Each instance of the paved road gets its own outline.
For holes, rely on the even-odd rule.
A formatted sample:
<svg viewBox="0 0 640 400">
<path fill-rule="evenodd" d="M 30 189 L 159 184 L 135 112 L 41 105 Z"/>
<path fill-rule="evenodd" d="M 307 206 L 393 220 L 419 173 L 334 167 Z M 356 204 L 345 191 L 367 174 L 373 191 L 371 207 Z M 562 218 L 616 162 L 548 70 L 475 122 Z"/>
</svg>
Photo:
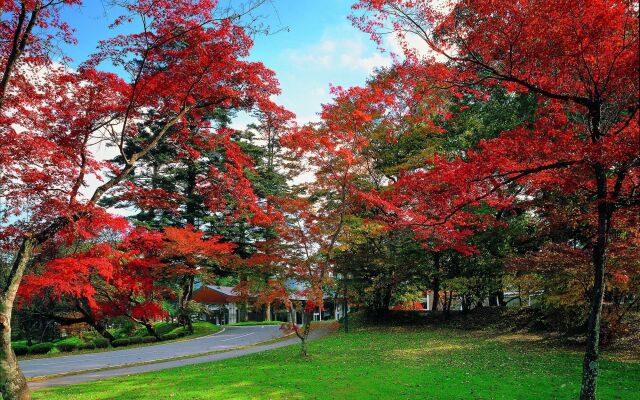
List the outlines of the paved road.
<svg viewBox="0 0 640 400">
<path fill-rule="evenodd" d="M 222 360 L 282 347 L 293 345 L 298 345 L 300 342 L 296 336 L 287 339 L 268 344 L 206 355 L 187 358 L 127 367 L 118 368 L 100 371 L 81 373 L 42 380 L 34 381 L 27 383 L 30 389 L 68 385 L 98 380 L 114 377 L 141 373 L 194 364 L 198 364 Z M 330 333 L 328 329 L 319 329 L 311 332 L 309 339 L 312 340 Z"/>
<path fill-rule="evenodd" d="M 88 354 L 74 355 L 51 358 L 45 358 L 19 361 L 25 377 L 30 378 L 98 369 L 137 363 L 151 362 L 166 359 L 199 354 L 249 345 L 283 336 L 277 325 L 262 325 L 264 326 L 226 327 L 224 331 L 211 335 L 189 340 L 128 349 Z"/>
</svg>

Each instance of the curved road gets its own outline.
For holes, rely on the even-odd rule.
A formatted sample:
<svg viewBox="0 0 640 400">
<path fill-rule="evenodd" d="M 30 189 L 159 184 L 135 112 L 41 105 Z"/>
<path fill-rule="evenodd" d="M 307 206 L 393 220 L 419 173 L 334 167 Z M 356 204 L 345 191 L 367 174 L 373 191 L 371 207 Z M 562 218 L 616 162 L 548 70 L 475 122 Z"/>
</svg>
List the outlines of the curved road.
<svg viewBox="0 0 640 400">
<path fill-rule="evenodd" d="M 77 372 L 70 375 L 56 377 L 28 382 L 29 387 L 33 389 L 74 384 L 93 381 L 115 377 L 154 371 L 188 365 L 206 363 L 228 359 L 291 345 L 295 345 L 301 342 L 294 336 L 287 339 L 245 348 L 233 349 L 227 351 L 185 358 L 148 363 L 141 365 L 117 367 L 110 369 L 95 371 Z M 214 346 L 235 347 L 241 344 L 229 344 L 220 341 L 229 339 L 228 342 L 254 340 L 258 337 L 264 338 L 269 334 L 280 334 L 271 327 L 262 327 L 244 328 L 238 329 L 232 328 L 230 332 L 223 332 L 232 335 L 225 338 L 221 336 Z M 314 340 L 329 333 L 331 329 L 325 328 L 310 331 L 309 339 Z M 208 336 L 207 341 L 211 340 L 213 336 Z M 244 336 L 253 331 L 252 335 Z M 152 346 L 153 348 L 166 345 Z M 254 339 L 248 339 L 255 335 Z M 99 353 L 103 355 L 108 353 Z"/>
<path fill-rule="evenodd" d="M 188 356 L 251 345 L 268 340 L 281 337 L 282 333 L 277 325 L 263 325 L 261 326 L 226 327 L 224 331 L 211 335 L 193 339 L 175 342 L 121 350 L 47 358 L 24 360 L 19 362 L 24 374 L 28 379 L 38 377 L 115 367 L 131 364 L 153 362 L 172 358 Z"/>
</svg>

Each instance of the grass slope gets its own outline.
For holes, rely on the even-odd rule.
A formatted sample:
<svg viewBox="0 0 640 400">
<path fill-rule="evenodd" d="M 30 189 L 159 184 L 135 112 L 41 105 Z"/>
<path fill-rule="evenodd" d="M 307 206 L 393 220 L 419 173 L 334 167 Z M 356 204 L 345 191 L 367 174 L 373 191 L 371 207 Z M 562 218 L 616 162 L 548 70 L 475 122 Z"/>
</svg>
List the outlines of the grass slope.
<svg viewBox="0 0 640 400">
<path fill-rule="evenodd" d="M 536 337 L 529 335 L 500 335 L 444 329 L 375 328 L 358 330 L 347 334 L 341 333 L 310 343 L 311 359 L 300 360 L 298 345 L 219 362 L 190 366 L 78 385 L 38 391 L 34 393 L 34 399 L 235 399 L 576 399 L 579 392 L 581 353 L 545 347 Z M 640 361 L 602 360 L 598 399 L 640 399 Z"/>
</svg>

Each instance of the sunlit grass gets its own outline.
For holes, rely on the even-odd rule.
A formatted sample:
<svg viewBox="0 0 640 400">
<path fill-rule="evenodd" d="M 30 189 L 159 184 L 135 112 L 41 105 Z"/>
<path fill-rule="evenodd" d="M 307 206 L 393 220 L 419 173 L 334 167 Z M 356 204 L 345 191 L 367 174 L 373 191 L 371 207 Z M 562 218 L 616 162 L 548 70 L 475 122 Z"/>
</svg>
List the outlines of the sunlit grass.
<svg viewBox="0 0 640 400">
<path fill-rule="evenodd" d="M 385 329 L 381 328 L 335 334 L 310 344 L 311 359 L 304 360 L 299 357 L 297 345 L 229 360 L 40 391 L 34 393 L 34 399 L 314 399 L 574 399 L 578 397 L 581 360 L 581 353 L 545 347 L 545 343 L 531 336 L 482 334 L 445 329 Z M 601 361 L 599 399 L 640 399 L 640 362 Z"/>
</svg>

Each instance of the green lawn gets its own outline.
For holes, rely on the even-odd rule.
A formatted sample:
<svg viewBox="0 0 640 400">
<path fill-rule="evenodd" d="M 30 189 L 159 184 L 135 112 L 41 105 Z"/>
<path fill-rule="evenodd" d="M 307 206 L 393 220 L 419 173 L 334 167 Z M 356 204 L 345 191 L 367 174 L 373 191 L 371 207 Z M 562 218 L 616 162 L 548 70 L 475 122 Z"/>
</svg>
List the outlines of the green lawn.
<svg viewBox="0 0 640 400">
<path fill-rule="evenodd" d="M 36 392 L 34 399 L 314 399 L 576 399 L 579 391 L 581 357 L 579 353 L 547 347 L 533 335 L 503 335 L 442 329 L 375 328 L 335 334 L 310 344 L 311 359 L 300 360 L 298 345 L 219 362 L 185 367 Z M 640 399 L 640 362 L 602 360 L 599 393 L 600 399 Z"/>
</svg>

